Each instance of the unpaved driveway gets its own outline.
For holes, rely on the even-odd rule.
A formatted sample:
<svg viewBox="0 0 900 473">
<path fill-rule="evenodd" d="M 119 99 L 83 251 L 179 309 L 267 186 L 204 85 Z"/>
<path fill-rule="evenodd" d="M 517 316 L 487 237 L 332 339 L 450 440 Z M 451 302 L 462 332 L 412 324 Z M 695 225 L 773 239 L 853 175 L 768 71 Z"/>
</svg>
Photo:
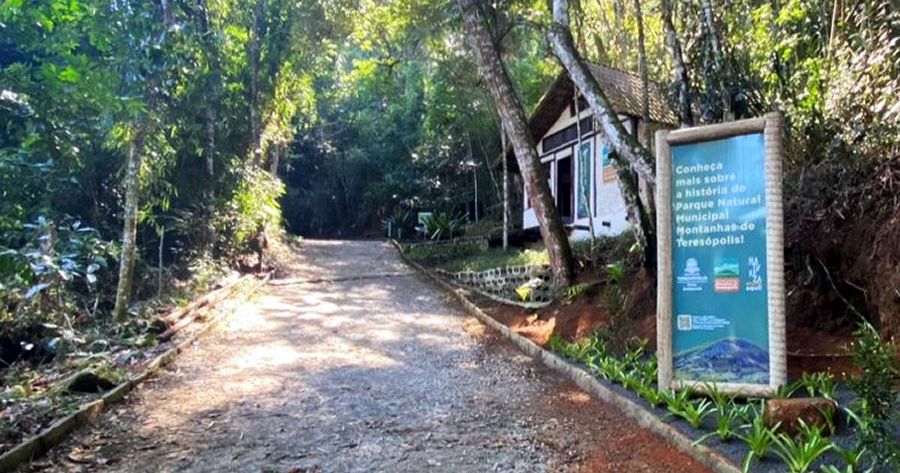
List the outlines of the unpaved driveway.
<svg viewBox="0 0 900 473">
<path fill-rule="evenodd" d="M 536 364 L 444 299 L 438 290 L 410 272 L 388 245 L 376 242 L 305 241 L 287 278 L 275 281 L 263 295 L 244 305 L 225 325 L 202 339 L 158 377 L 144 384 L 94 426 L 76 433 L 47 457 L 29 466 L 28 471 L 154 471 L 326 472 L 517 471 L 701 472 L 706 470 L 632 422 Z"/>
</svg>

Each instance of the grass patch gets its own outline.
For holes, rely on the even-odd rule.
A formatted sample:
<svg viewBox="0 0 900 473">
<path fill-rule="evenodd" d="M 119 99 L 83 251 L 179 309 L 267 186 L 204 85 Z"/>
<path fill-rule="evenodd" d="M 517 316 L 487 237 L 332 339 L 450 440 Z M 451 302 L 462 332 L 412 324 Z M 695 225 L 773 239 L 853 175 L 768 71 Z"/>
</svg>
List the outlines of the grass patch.
<svg viewBox="0 0 900 473">
<path fill-rule="evenodd" d="M 492 249 L 482 252 L 454 259 L 442 264 L 440 268 L 450 271 L 481 271 L 500 267 L 529 265 L 536 266 L 549 264 L 549 257 L 547 251 L 541 246 L 534 249 L 509 249 L 505 251 L 501 249 Z"/>
</svg>

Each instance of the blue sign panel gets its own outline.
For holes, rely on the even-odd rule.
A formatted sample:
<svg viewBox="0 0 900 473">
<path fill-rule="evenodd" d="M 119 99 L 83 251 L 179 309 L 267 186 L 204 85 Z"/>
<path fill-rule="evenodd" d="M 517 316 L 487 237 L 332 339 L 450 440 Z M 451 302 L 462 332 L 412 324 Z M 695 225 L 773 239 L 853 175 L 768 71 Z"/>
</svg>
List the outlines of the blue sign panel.
<svg viewBox="0 0 900 473">
<path fill-rule="evenodd" d="M 672 342 L 674 378 L 683 381 L 768 384 L 770 371 L 769 332 L 767 294 L 765 164 L 764 137 L 759 133 L 672 147 L 672 257 L 673 279 Z"/>
</svg>

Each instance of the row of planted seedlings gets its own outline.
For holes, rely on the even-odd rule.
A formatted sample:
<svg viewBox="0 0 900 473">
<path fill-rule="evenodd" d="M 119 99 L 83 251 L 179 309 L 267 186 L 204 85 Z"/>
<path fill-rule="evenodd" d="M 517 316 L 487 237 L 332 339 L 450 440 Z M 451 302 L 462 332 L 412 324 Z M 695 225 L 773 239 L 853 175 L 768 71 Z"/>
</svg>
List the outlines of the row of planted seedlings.
<svg viewBox="0 0 900 473">
<path fill-rule="evenodd" d="M 702 393 L 689 389 L 675 390 L 657 387 L 657 357 L 647 351 L 647 340 L 630 339 L 621 350 L 613 351 L 603 335 L 597 334 L 575 342 L 567 342 L 556 336 L 549 340 L 550 349 L 580 364 L 594 375 L 621 386 L 644 401 L 658 414 L 669 420 L 682 420 L 694 430 L 688 433 L 695 439 L 695 445 L 715 439 L 714 449 L 730 452 L 732 457 L 742 458 L 742 471 L 803 473 L 817 470 L 823 473 L 843 473 L 892 471 L 891 467 L 870 453 L 869 447 L 855 433 L 871 427 L 873 422 L 864 403 L 857 399 L 842 410 L 846 419 L 843 438 L 839 441 L 827 436 L 838 431 L 836 410 L 821 410 L 825 425 L 810 425 L 799 418 L 797 432 L 793 435 L 780 428 L 782 423 L 767 422 L 764 415 L 766 399 L 738 398 L 724 393 L 711 384 L 703 386 Z M 788 398 L 800 394 L 828 399 L 837 406 L 838 385 L 833 375 L 822 373 L 807 373 L 795 382 L 781 387 L 774 398 Z"/>
</svg>

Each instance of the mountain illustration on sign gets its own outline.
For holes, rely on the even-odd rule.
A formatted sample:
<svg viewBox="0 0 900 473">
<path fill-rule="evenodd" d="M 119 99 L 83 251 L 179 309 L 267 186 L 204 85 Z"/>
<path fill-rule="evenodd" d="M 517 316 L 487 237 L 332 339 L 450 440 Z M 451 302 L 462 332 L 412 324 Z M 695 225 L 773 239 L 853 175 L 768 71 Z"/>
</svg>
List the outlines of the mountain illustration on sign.
<svg viewBox="0 0 900 473">
<path fill-rule="evenodd" d="M 769 356 L 767 351 L 749 340 L 737 338 L 724 338 L 709 344 L 684 351 L 676 354 L 674 358 L 675 375 L 679 379 L 697 381 L 724 382 L 736 382 L 754 384 L 766 384 L 769 380 Z"/>
</svg>

